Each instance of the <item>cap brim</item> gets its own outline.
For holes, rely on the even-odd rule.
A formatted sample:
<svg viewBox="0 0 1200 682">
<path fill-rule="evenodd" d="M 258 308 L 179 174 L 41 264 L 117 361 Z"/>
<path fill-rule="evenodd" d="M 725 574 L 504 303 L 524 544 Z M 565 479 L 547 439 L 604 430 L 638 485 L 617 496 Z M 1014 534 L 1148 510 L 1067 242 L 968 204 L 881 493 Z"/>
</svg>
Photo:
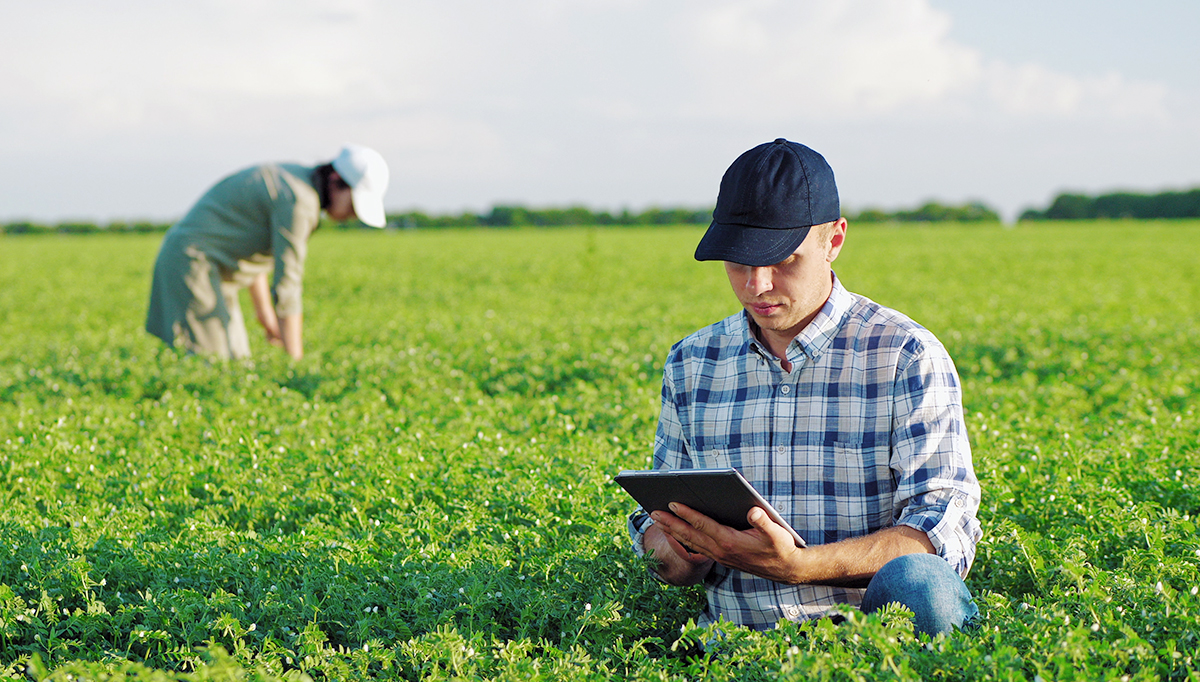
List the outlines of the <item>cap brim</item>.
<svg viewBox="0 0 1200 682">
<path fill-rule="evenodd" d="M 700 261 L 721 260 L 757 267 L 769 266 L 785 260 L 799 247 L 809 233 L 811 226 L 783 229 L 761 228 L 735 224 L 723 224 L 712 222 L 696 249 L 695 259 Z"/>
<path fill-rule="evenodd" d="M 387 222 L 381 194 L 362 188 L 352 188 L 352 201 L 357 218 L 366 225 L 377 228 L 383 228 Z"/>
</svg>

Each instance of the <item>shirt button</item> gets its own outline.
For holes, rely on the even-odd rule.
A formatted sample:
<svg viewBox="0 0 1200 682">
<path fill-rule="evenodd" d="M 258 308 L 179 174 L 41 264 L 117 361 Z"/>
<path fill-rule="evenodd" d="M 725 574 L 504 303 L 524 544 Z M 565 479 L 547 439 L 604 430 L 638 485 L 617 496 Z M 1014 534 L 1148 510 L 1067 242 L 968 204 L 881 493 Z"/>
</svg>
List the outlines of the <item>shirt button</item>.
<svg viewBox="0 0 1200 682">
<path fill-rule="evenodd" d="M 787 450 L 786 446 L 781 445 L 776 447 L 776 453 L 780 455 L 782 455 L 786 454 Z"/>
<path fill-rule="evenodd" d="M 964 504 L 961 498 L 955 498 L 953 504 L 958 507 L 962 507 L 965 505 Z"/>
<path fill-rule="evenodd" d="M 781 387 L 781 392 L 786 395 L 790 392 L 790 386 L 786 385 L 785 385 Z"/>
<path fill-rule="evenodd" d="M 784 608 L 785 614 L 791 617 L 797 617 L 799 613 L 799 608 L 794 605 L 786 605 Z"/>
</svg>

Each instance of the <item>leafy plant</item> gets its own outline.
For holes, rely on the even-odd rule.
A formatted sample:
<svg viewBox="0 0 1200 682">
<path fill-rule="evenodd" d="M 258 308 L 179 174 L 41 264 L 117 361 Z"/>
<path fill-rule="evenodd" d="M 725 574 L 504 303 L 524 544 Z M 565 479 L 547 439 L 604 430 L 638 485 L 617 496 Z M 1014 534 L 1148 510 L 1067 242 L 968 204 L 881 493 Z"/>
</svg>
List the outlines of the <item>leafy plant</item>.
<svg viewBox="0 0 1200 682">
<path fill-rule="evenodd" d="M 41 679 L 1008 679 L 1190 679 L 1198 656 L 1200 561 L 1196 397 L 1200 392 L 1198 279 L 1193 250 L 1200 225 L 1107 223 L 1030 229 L 853 227 L 836 269 L 847 287 L 913 316 L 945 341 L 962 375 L 986 534 L 968 582 L 983 610 L 978 630 L 933 639 L 915 636 L 902 609 L 752 632 L 723 625 L 695 628 L 702 592 L 663 587 L 630 551 L 623 521 L 631 502 L 610 480 L 619 469 L 646 466 L 657 415 L 661 361 L 674 340 L 737 309 L 720 267 L 691 260 L 698 228 L 367 233 L 321 231 L 313 239 L 306 283 L 307 358 L 294 364 L 256 337 L 254 361 L 222 364 L 180 354 L 140 331 L 157 236 L 0 236 L 0 674 Z"/>
</svg>

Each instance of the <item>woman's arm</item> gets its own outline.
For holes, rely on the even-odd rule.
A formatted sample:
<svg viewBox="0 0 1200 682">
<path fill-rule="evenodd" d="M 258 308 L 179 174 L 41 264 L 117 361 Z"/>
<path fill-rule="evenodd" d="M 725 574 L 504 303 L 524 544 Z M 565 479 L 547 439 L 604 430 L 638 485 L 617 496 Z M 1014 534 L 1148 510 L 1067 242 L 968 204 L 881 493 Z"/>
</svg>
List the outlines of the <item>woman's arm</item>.
<svg viewBox="0 0 1200 682">
<path fill-rule="evenodd" d="M 284 349 L 293 359 L 298 360 L 303 356 L 302 337 L 302 314 L 295 315 L 287 316 L 280 319 L 280 325 L 282 332 L 282 341 Z"/>
<path fill-rule="evenodd" d="M 269 342 L 277 346 L 283 346 L 284 344 L 279 324 L 271 299 L 268 281 L 266 272 L 256 276 L 249 288 L 250 297 L 255 309 L 257 319 L 264 329 Z"/>
</svg>

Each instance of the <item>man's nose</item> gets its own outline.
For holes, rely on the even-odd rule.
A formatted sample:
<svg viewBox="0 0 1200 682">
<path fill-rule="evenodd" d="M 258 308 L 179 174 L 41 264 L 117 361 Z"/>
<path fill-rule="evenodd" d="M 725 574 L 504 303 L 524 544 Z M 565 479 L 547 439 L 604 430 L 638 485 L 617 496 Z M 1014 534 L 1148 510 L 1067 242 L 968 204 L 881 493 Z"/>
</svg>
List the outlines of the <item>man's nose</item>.
<svg viewBox="0 0 1200 682">
<path fill-rule="evenodd" d="M 748 270 L 746 287 L 749 292 L 757 296 L 769 291 L 773 288 L 770 268 L 764 267 L 750 267 Z"/>
</svg>

